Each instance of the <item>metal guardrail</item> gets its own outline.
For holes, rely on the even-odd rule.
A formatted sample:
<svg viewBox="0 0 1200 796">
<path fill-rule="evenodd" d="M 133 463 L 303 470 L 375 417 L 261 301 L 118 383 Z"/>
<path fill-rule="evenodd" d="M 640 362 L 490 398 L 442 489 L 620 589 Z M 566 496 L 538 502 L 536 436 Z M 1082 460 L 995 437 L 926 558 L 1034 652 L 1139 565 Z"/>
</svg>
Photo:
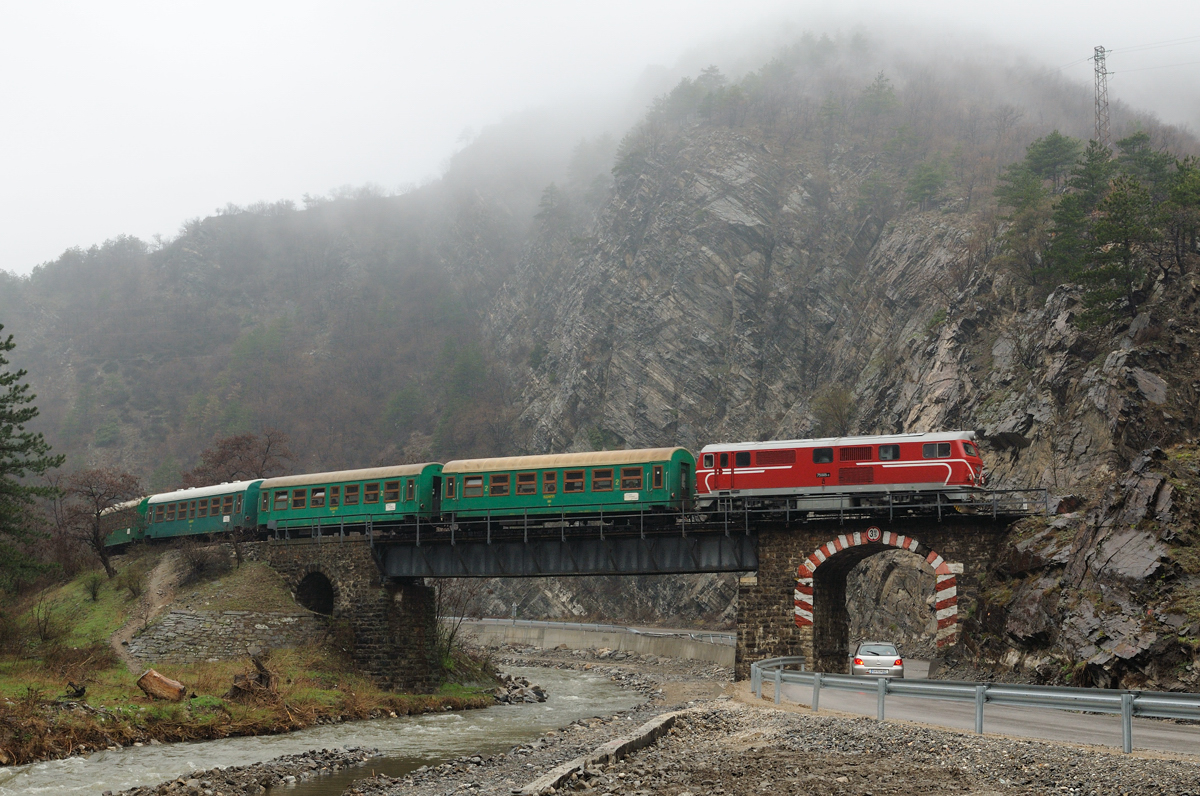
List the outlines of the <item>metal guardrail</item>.
<svg viewBox="0 0 1200 796">
<path fill-rule="evenodd" d="M 725 646 L 736 646 L 736 634 L 707 631 L 657 630 L 610 624 L 557 622 L 546 620 L 529 620 L 494 618 L 449 617 L 460 621 L 494 625 L 530 627 L 555 628 L 603 632 L 618 632 L 651 637 L 684 638 L 703 643 L 708 643 Z"/>
<path fill-rule="evenodd" d="M 783 683 L 808 686 L 813 689 L 812 710 L 819 711 L 820 690 L 876 691 L 878 695 L 877 718 L 882 721 L 885 715 L 885 702 L 888 695 L 975 703 L 975 732 L 982 734 L 985 704 L 1122 715 L 1123 752 L 1132 752 L 1132 717 L 1200 720 L 1200 693 L 1182 693 L 968 682 L 964 681 L 913 680 L 866 677 L 803 671 L 805 659 L 801 657 L 784 657 L 763 660 L 751 665 L 751 687 L 760 699 L 764 680 L 774 683 L 775 703 L 780 703 Z M 802 671 L 788 671 L 787 666 L 799 666 Z"/>
</svg>

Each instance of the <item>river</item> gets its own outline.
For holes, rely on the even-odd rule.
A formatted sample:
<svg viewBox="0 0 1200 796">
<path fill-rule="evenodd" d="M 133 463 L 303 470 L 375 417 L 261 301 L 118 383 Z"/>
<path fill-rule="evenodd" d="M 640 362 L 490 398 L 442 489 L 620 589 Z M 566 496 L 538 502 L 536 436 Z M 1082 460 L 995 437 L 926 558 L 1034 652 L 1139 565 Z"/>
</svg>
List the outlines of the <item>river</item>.
<svg viewBox="0 0 1200 796">
<path fill-rule="evenodd" d="M 0 770 L 0 796 L 36 794 L 95 796 L 108 789 L 115 792 L 141 785 L 156 784 L 196 770 L 245 765 L 313 749 L 355 746 L 380 748 L 386 755 L 363 766 L 315 780 L 272 790 L 277 796 L 339 796 L 352 781 L 378 771 L 396 777 L 419 767 L 470 754 L 490 755 L 530 741 L 549 730 L 588 716 L 612 715 L 643 701 L 638 693 L 620 688 L 603 675 L 573 671 L 511 668 L 508 673 L 523 675 L 548 690 L 547 702 L 529 705 L 498 705 L 486 709 L 418 715 L 315 727 L 290 734 L 127 748 Z"/>
</svg>

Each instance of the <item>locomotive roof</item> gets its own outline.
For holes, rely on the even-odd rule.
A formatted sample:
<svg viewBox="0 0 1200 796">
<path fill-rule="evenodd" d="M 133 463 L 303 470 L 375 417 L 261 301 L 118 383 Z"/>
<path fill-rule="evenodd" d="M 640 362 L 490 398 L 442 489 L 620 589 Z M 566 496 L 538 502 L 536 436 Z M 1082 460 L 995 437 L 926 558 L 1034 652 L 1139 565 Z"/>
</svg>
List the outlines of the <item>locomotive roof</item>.
<svg viewBox="0 0 1200 796">
<path fill-rule="evenodd" d="M 915 442 L 933 442 L 959 440 L 975 440 L 975 431 L 953 431 L 949 432 L 917 433 L 801 439 L 705 445 L 700 452 L 783 449 L 810 447 L 825 447 Z"/>
<path fill-rule="evenodd" d="M 151 496 L 148 504 L 154 504 L 182 500 L 243 492 L 250 486 L 258 482 L 257 480 L 233 482 L 201 487 L 183 489 Z"/>
<path fill-rule="evenodd" d="M 580 466 L 634 464 L 669 460 L 676 452 L 687 449 L 679 447 L 664 448 L 600 451 L 462 460 L 447 462 L 443 468 L 443 473 L 462 473 Z"/>
<path fill-rule="evenodd" d="M 434 463 L 418 463 L 384 467 L 284 476 L 264 480 L 261 485 L 262 489 L 267 489 L 318 484 L 359 481 L 416 475 Z"/>
</svg>

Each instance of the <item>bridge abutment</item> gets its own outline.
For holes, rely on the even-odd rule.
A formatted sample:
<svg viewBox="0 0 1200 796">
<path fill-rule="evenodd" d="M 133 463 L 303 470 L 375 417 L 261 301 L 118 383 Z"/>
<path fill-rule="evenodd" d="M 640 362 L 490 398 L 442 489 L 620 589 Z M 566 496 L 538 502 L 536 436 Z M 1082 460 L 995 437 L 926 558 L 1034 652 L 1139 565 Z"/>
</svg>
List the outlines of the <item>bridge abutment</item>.
<svg viewBox="0 0 1200 796">
<path fill-rule="evenodd" d="M 382 687 L 393 690 L 417 693 L 431 692 L 440 684 L 440 665 L 436 653 L 436 620 L 433 589 L 424 585 L 423 579 L 402 579 L 383 582 L 369 544 L 365 538 L 327 538 L 276 540 L 258 543 L 255 557 L 268 563 L 284 577 L 296 597 L 315 595 L 309 608 L 320 611 L 327 604 L 326 583 L 332 592 L 331 611 L 334 620 L 348 622 L 353 638 L 352 657 L 361 670 Z"/>
<path fill-rule="evenodd" d="M 945 519 L 923 518 L 886 523 L 863 521 L 798 523 L 784 528 L 761 528 L 758 532 L 758 571 L 755 577 L 743 578 L 739 587 L 738 628 L 735 675 L 739 679 L 749 678 L 749 664 L 765 657 L 804 655 L 813 670 L 847 672 L 849 645 L 860 639 L 850 639 L 846 595 L 846 576 L 862 559 L 887 550 L 904 549 L 920 557 L 937 576 L 932 608 L 937 618 L 939 647 L 953 646 L 959 639 L 959 616 L 974 604 L 983 578 L 990 569 L 999 544 L 1009 530 L 1006 522 L 975 518 L 954 517 Z"/>
</svg>

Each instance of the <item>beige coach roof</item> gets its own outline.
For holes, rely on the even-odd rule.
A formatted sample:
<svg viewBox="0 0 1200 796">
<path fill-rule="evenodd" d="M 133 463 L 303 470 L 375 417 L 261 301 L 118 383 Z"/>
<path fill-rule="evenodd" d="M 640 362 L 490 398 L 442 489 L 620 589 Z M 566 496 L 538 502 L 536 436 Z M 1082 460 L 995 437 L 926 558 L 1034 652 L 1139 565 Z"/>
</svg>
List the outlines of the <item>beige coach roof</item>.
<svg viewBox="0 0 1200 796">
<path fill-rule="evenodd" d="M 458 473 L 504 471 L 551 468 L 580 467 L 603 465 L 637 464 L 669 460 L 676 452 L 687 449 L 679 447 L 646 449 L 601 451 L 462 460 L 447 462 L 443 468 L 443 473 Z"/>
<path fill-rule="evenodd" d="M 277 477 L 264 480 L 261 485 L 261 490 L 318 484 L 377 480 L 396 477 L 418 475 L 433 463 L 425 463 L 400 465 L 388 467 L 371 468 Z"/>
</svg>

